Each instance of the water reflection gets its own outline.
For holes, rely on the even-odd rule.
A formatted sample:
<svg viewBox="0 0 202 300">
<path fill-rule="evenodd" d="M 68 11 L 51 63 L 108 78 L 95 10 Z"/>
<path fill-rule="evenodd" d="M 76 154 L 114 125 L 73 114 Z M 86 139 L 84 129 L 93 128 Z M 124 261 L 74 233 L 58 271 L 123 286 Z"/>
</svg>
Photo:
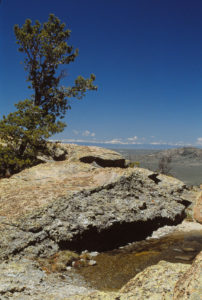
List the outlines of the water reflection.
<svg viewBox="0 0 202 300">
<path fill-rule="evenodd" d="M 171 262 L 191 264 L 196 255 L 202 250 L 202 231 L 192 231 L 188 233 L 174 233 L 159 239 L 153 239 L 136 242 L 118 249 L 101 253 L 95 258 L 97 265 L 80 268 L 76 272 L 83 276 L 88 283 L 93 287 L 100 290 L 115 290 L 119 289 L 138 273 L 140 272 L 150 265 L 156 264 L 161 260 L 165 260 Z"/>
</svg>

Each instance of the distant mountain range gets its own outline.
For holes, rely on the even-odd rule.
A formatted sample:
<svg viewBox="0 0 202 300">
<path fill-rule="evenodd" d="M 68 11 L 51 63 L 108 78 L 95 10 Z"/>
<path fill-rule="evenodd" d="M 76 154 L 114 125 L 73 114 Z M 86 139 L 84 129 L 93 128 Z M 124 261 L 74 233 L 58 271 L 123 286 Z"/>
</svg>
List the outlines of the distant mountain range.
<svg viewBox="0 0 202 300">
<path fill-rule="evenodd" d="M 172 145 L 168 144 L 120 144 L 104 143 L 100 143 L 82 142 L 75 142 L 75 144 L 89 146 L 96 146 L 105 148 L 116 149 L 142 149 L 161 150 L 172 149 L 175 147 L 175 148 L 177 147 Z M 195 148 L 193 149 L 202 149 L 202 145 L 201 147 Z M 193 148 L 191 147 L 183 147 L 186 148 Z M 183 148 L 179 146 L 177 149 L 179 148 Z M 71 142 L 66 142 L 69 143 Z"/>
</svg>

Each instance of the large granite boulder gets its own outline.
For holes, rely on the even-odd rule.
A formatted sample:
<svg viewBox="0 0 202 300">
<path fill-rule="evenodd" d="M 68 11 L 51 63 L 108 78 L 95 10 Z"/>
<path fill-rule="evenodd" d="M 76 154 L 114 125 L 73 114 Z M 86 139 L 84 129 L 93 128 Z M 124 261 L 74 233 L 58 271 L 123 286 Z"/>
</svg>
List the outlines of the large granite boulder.
<svg viewBox="0 0 202 300">
<path fill-rule="evenodd" d="M 68 155 L 68 160 L 72 162 L 78 161 L 90 164 L 91 163 L 95 165 L 95 166 L 106 167 L 116 167 L 123 168 L 127 167 L 127 164 L 124 158 L 118 153 L 109 149 L 93 146 L 80 146 L 72 144 L 63 144 L 63 148 L 67 149 Z"/>
<path fill-rule="evenodd" d="M 190 266 L 186 264 L 176 263 L 172 263 L 164 261 L 160 261 L 157 265 L 150 266 L 143 271 L 138 274 L 125 285 L 120 291 L 120 292 L 125 294 L 129 293 L 133 295 L 134 299 L 140 300 L 143 299 L 153 299 L 157 300 L 168 299 L 172 299 L 173 295 L 174 288 L 177 281 L 184 273 L 184 272 L 188 270 Z"/>
<path fill-rule="evenodd" d="M 183 274 L 177 282 L 175 286 L 173 300 L 189 300 L 187 299 L 194 300 L 201 299 L 202 293 L 202 252 L 200 252 L 197 256 L 191 267 Z"/>
<path fill-rule="evenodd" d="M 95 166 L 104 167 L 117 167 L 124 168 L 128 166 L 124 158 L 118 153 L 109 149 L 105 149 L 100 147 L 93 146 L 87 147 L 89 146 L 81 146 L 74 144 L 63 144 L 58 142 L 54 143 L 52 142 L 48 142 L 43 152 L 39 151 L 37 155 L 38 160 L 42 162 L 58 161 L 62 161 L 67 159 L 70 162 L 74 161 L 94 164 Z"/>
<path fill-rule="evenodd" d="M 201 191 L 199 193 L 195 204 L 193 210 L 193 216 L 195 220 L 201 224 L 202 224 L 202 184 L 200 187 Z"/>
<path fill-rule="evenodd" d="M 190 198 L 190 194 L 183 182 L 173 178 L 157 174 L 141 168 L 101 168 L 92 164 L 84 163 L 75 158 L 70 146 L 66 146 L 69 157 L 63 161 L 53 161 L 27 169 L 7 179 L 0 180 L 0 257 L 4 258 L 21 253 L 30 256 L 47 256 L 64 249 L 71 249 L 79 251 L 87 249 L 100 251 L 114 248 L 136 240 L 140 240 L 151 234 L 153 230 L 165 225 L 179 224 L 185 216 L 185 210 Z"/>
</svg>

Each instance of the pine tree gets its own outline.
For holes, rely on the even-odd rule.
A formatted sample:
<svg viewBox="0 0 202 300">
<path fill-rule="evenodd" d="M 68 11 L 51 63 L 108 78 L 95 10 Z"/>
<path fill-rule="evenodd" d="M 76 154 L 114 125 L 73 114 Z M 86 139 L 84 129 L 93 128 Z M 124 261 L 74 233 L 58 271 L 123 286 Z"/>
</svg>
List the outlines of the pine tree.
<svg viewBox="0 0 202 300">
<path fill-rule="evenodd" d="M 95 75 L 91 74 L 90 78 L 85 79 L 81 76 L 77 77 L 73 86 L 65 87 L 60 85 L 61 80 L 66 73 L 60 69 L 60 65 L 66 65 L 74 61 L 78 54 L 78 49 L 74 50 L 67 42 L 70 36 L 71 31 L 65 28 L 65 24 L 60 22 L 60 20 L 52 14 L 50 14 L 47 22 L 42 24 L 37 20 L 33 26 L 31 20 L 27 19 L 21 28 L 17 25 L 13 26 L 19 47 L 19 51 L 25 53 L 25 70 L 29 72 L 27 79 L 32 84 L 28 87 L 35 91 L 31 98 L 16 104 L 17 110 L 0 120 L 0 176 L 7 176 L 24 168 L 37 163 L 37 151 L 45 149 L 46 139 L 56 133 L 63 131 L 66 124 L 60 121 L 64 116 L 67 110 L 71 108 L 69 100 L 73 98 L 82 99 L 87 90 L 96 90 L 97 88 L 93 83 L 95 79 Z"/>
<path fill-rule="evenodd" d="M 60 22 L 60 20 L 52 14 L 50 14 L 47 22 L 43 24 L 36 20 L 33 26 L 31 20 L 27 19 L 21 28 L 17 25 L 14 26 L 14 30 L 19 47 L 19 51 L 25 53 L 26 57 L 24 62 L 25 64 L 25 70 L 28 71 L 28 75 L 27 79 L 32 84 L 28 87 L 34 90 L 33 101 L 34 105 L 38 106 L 43 109 L 45 115 L 51 114 L 55 117 L 63 117 L 66 111 L 70 106 L 69 100 L 74 97 L 81 99 L 87 90 L 95 90 L 98 88 L 92 84 L 95 79 L 95 75 L 91 74 L 90 78 L 85 79 L 81 76 L 77 77 L 73 86 L 65 87 L 60 85 L 60 81 L 65 75 L 65 70 L 59 70 L 61 65 L 66 65 L 74 61 L 78 55 L 78 49 L 74 50 L 72 46 L 67 43 L 71 33 L 70 29 L 65 29 L 65 24 Z"/>
</svg>

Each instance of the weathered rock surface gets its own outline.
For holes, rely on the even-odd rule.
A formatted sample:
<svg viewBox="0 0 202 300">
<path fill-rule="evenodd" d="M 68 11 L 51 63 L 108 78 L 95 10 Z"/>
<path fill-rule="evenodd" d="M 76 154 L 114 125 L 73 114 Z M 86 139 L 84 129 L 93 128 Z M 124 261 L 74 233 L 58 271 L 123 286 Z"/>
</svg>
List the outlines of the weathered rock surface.
<svg viewBox="0 0 202 300">
<path fill-rule="evenodd" d="M 181 277 L 177 282 L 175 286 L 173 300 L 188 300 L 186 299 L 194 300 L 201 299 L 202 293 L 202 252 L 200 252 L 192 265 Z"/>
<path fill-rule="evenodd" d="M 100 147 L 93 146 L 87 147 L 89 146 L 81 146 L 69 144 L 63 144 L 68 153 L 68 160 L 72 162 L 78 161 L 86 163 L 93 163 L 101 167 L 117 167 L 124 168 L 126 167 L 126 163 L 124 158 L 118 153 L 109 149 L 105 149 Z"/>
<path fill-rule="evenodd" d="M 47 274 L 36 261 L 30 259 L 36 257 L 48 257 L 60 250 L 71 249 L 80 251 L 85 249 L 101 251 L 114 248 L 136 240 L 141 240 L 145 238 L 158 228 L 164 225 L 171 225 L 180 223 L 185 216 L 185 208 L 194 198 L 196 193 L 187 190 L 184 183 L 171 177 L 156 174 L 150 171 L 139 168 L 125 168 L 125 160 L 118 154 L 112 151 L 96 147 L 89 147 L 70 145 L 60 145 L 59 150 L 53 149 L 52 155 L 57 162 L 47 158 L 46 163 L 25 170 L 8 179 L 0 179 L 0 259 L 4 260 L 0 265 L 0 299 L 36 300 L 43 299 L 68 299 L 72 295 L 72 299 L 121 299 L 143 299 L 150 294 L 150 299 L 168 299 L 173 292 L 173 288 L 180 275 L 187 270 L 188 265 L 176 264 L 161 262 L 156 266 L 149 267 L 134 278 L 118 293 L 93 292 L 77 275 L 71 272 Z M 156 298 L 152 298 L 152 292 Z M 165 295 L 165 298 L 157 298 Z M 178 290 L 176 285 L 176 294 Z"/>
<path fill-rule="evenodd" d="M 156 265 L 150 266 L 143 271 L 138 274 L 125 285 L 119 292 L 126 293 L 132 293 L 136 300 L 137 299 L 172 299 L 174 287 L 177 281 L 190 266 L 185 264 L 177 263 L 173 264 L 165 261 L 161 261 Z"/>
<path fill-rule="evenodd" d="M 201 191 L 199 193 L 195 204 L 193 210 L 193 216 L 196 221 L 202 224 L 202 184 L 200 187 Z"/>
<path fill-rule="evenodd" d="M 187 264 L 176 263 L 172 263 L 164 261 L 160 261 L 157 265 L 153 265 L 147 268 L 138 274 L 132 279 L 118 292 L 106 292 L 94 291 L 86 285 L 78 275 L 74 274 L 68 275 L 68 272 L 62 274 L 58 273 L 46 274 L 39 266 L 36 262 L 23 258 L 19 260 L 12 260 L 4 262 L 0 265 L 0 296 L 2 300 L 7 299 L 30 300 L 52 299 L 57 300 L 134 300 L 150 299 L 155 300 L 200 299 L 202 286 L 202 251 L 196 258 L 191 267 Z"/>
<path fill-rule="evenodd" d="M 1 258 L 24 251 L 28 255 L 51 255 L 60 249 L 93 250 L 102 250 L 111 249 L 131 241 L 142 239 L 163 225 L 168 225 L 180 223 L 184 217 L 185 206 L 188 202 L 185 193 L 183 183 L 175 179 L 160 175 L 158 185 L 151 172 L 143 169 L 128 169 L 94 168 L 86 164 L 76 163 L 70 163 L 66 162 L 54 162 L 34 167 L 10 178 L 1 180 L 0 185 L 1 196 L 0 209 L 1 219 L 0 254 Z"/>
<path fill-rule="evenodd" d="M 117 167 L 124 168 L 128 166 L 124 158 L 117 152 L 99 147 L 93 146 L 87 147 L 89 146 L 81 146 L 73 144 L 51 143 L 50 141 L 47 145 L 46 153 L 38 153 L 37 157 L 41 162 L 60 161 L 66 160 L 71 161 L 78 161 L 86 163 L 92 163 L 100 167 Z"/>
<path fill-rule="evenodd" d="M 28 259 L 22 258 L 24 259 L 17 260 L 17 259 L 4 262 L 0 264 L 0 299 L 3 300 L 9 299 L 28 300 L 36 300 L 47 299 L 62 300 L 69 296 L 76 294 L 80 294 L 84 295 L 89 293 L 92 289 L 85 287 L 87 286 L 77 274 L 68 275 L 68 273 L 64 274 L 57 273 L 47 274 L 43 271 L 37 263 Z"/>
<path fill-rule="evenodd" d="M 85 157 L 85 152 L 99 152 L 99 157 L 108 161 L 110 151 L 96 147 L 76 147 L 72 145 L 66 145 L 68 156 L 66 160 L 50 162 L 33 167 L 13 176 L 9 179 L 0 179 L 0 258 L 5 258 L 11 255 L 22 253 L 31 256 L 49 256 L 60 250 L 66 249 L 81 250 L 105 250 L 114 248 L 132 241 L 143 239 L 161 226 L 180 223 L 185 216 L 185 208 L 189 203 L 190 193 L 182 182 L 171 177 L 155 174 L 150 171 L 139 168 L 132 169 L 114 168 L 101 168 L 80 161 L 80 157 Z"/>
</svg>

